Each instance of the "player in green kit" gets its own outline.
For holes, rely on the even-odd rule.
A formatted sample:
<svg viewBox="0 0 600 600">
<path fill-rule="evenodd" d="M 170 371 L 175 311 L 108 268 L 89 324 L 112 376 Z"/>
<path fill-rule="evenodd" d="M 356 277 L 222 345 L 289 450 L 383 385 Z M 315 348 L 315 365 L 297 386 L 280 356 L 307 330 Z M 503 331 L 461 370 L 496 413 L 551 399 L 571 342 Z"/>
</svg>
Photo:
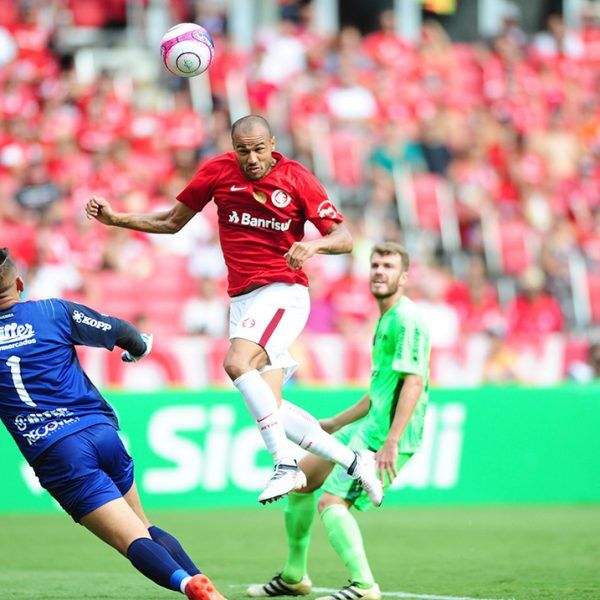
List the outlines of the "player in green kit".
<svg viewBox="0 0 600 600">
<path fill-rule="evenodd" d="M 376 244 L 371 252 L 370 289 L 379 306 L 380 316 L 375 333 L 372 355 L 372 373 L 369 392 L 357 403 L 334 417 L 321 421 L 322 427 L 352 449 L 367 448 L 374 451 L 378 472 L 385 485 L 389 485 L 420 445 L 428 397 L 430 340 L 427 326 L 418 308 L 404 293 L 408 276 L 409 256 L 401 245 L 391 242 Z M 358 524 L 348 510 L 353 506 L 360 511 L 373 506 L 360 486 L 340 467 L 314 455 L 308 455 L 299 463 L 307 478 L 307 488 L 290 494 L 285 512 L 285 522 L 288 541 L 288 559 L 283 571 L 266 584 L 249 586 L 247 594 L 253 597 L 303 595 L 311 593 L 312 583 L 307 574 L 307 559 L 310 535 L 315 513 L 318 509 L 332 545 L 350 572 L 350 585 L 331 595 L 317 600 L 380 600 L 381 593 L 369 566 Z M 317 504 L 316 493 L 320 488 L 323 492 Z"/>
</svg>

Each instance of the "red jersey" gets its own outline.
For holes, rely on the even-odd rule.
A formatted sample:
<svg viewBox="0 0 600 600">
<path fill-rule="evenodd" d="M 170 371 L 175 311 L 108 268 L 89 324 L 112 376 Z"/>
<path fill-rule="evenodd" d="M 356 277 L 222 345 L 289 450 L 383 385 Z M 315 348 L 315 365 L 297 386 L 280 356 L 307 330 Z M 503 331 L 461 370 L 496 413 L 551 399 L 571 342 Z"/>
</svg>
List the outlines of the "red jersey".
<svg viewBox="0 0 600 600">
<path fill-rule="evenodd" d="M 178 200 L 198 213 L 212 200 L 216 203 L 221 247 L 228 270 L 229 296 L 237 296 L 248 288 L 276 282 L 308 285 L 308 278 L 301 269 L 294 270 L 286 262 L 284 256 L 294 242 L 303 239 L 306 220 L 312 222 L 323 236 L 328 233 L 334 224 L 342 222 L 343 218 L 330 201 L 325 190 L 313 174 L 300 164 L 274 152 L 276 164 L 264 178 L 256 181 L 247 179 L 238 164 L 234 153 L 230 152 L 213 158 L 203 165 L 186 188 L 177 196 Z"/>
<path fill-rule="evenodd" d="M 532 302 L 528 301 L 523 296 L 517 296 L 508 307 L 508 328 L 510 334 L 519 335 L 528 335 L 533 337 L 549 333 L 562 331 L 564 325 L 562 312 L 560 305 L 557 300 L 545 293 L 544 295 Z"/>
</svg>

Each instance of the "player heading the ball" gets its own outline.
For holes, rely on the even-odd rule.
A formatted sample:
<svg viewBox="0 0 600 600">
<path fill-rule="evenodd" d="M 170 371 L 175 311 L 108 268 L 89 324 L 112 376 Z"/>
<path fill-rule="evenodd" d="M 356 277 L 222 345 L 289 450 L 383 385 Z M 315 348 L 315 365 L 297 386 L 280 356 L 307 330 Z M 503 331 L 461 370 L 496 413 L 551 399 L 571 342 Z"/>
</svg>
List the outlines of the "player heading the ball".
<svg viewBox="0 0 600 600">
<path fill-rule="evenodd" d="M 259 498 L 260 503 L 272 502 L 306 485 L 306 477 L 289 453 L 287 439 L 316 455 L 339 464 L 363 486 L 376 506 L 382 502 L 382 484 L 377 477 L 372 453 L 366 450 L 352 451 L 325 432 L 311 415 L 282 399 L 282 386 L 298 367 L 288 350 L 303 329 L 310 310 L 308 279 L 301 266 L 315 254 L 342 254 L 352 251 L 352 239 L 342 216 L 331 202 L 324 188 L 307 168 L 275 151 L 275 138 L 267 121 L 259 115 L 249 115 L 236 121 L 231 128 L 233 151 L 212 158 L 200 168 L 171 209 L 153 214 L 116 213 L 105 198 L 93 196 L 86 205 L 87 215 L 105 224 L 153 233 L 176 233 L 211 201 L 216 203 L 221 246 L 228 271 L 229 293 L 231 297 L 230 326 L 230 346 L 224 361 L 225 370 L 241 394 L 275 463 L 274 473 Z M 322 236 L 317 240 L 304 241 L 304 225 L 308 221 L 314 224 Z"/>
</svg>

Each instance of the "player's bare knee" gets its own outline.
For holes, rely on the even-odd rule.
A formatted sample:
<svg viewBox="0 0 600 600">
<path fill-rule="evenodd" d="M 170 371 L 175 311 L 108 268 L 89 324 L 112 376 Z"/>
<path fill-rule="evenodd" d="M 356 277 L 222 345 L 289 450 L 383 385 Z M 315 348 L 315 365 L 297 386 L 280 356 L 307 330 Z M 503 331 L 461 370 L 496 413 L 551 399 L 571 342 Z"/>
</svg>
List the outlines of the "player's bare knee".
<svg viewBox="0 0 600 600">
<path fill-rule="evenodd" d="M 332 503 L 322 496 L 319 499 L 317 507 L 319 514 L 320 514 L 328 507 L 332 505 Z"/>
<path fill-rule="evenodd" d="M 254 368 L 251 364 L 247 357 L 239 353 L 230 351 L 226 356 L 223 363 L 224 369 L 232 381 L 233 381 Z"/>
<path fill-rule="evenodd" d="M 257 345 L 255 349 L 253 346 L 240 348 L 232 345 L 226 355 L 223 364 L 224 369 L 230 378 L 234 380 L 246 373 L 252 370 L 258 370 L 267 364 L 268 360 L 264 351 Z"/>
<path fill-rule="evenodd" d="M 307 477 L 307 485 L 300 490 L 296 490 L 300 493 L 311 493 L 315 492 L 320 489 L 323 481 L 311 479 L 310 477 Z"/>
<path fill-rule="evenodd" d="M 343 499 L 338 497 L 331 494 L 324 493 L 319 499 L 317 507 L 320 514 L 329 507 L 337 504 L 345 506 L 349 506 Z"/>
</svg>

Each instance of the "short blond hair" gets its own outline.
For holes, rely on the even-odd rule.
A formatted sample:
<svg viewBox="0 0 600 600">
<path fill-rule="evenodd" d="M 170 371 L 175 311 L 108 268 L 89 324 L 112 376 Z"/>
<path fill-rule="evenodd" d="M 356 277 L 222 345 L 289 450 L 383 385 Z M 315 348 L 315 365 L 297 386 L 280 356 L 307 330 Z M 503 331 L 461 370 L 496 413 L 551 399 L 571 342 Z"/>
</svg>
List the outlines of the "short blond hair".
<svg viewBox="0 0 600 600">
<path fill-rule="evenodd" d="M 377 243 L 372 248 L 370 256 L 371 260 L 374 254 L 378 254 L 383 256 L 393 254 L 399 255 L 401 258 L 403 273 L 408 270 L 410 263 L 410 259 L 408 253 L 402 245 L 396 242 L 388 241 L 385 242 Z"/>
</svg>

